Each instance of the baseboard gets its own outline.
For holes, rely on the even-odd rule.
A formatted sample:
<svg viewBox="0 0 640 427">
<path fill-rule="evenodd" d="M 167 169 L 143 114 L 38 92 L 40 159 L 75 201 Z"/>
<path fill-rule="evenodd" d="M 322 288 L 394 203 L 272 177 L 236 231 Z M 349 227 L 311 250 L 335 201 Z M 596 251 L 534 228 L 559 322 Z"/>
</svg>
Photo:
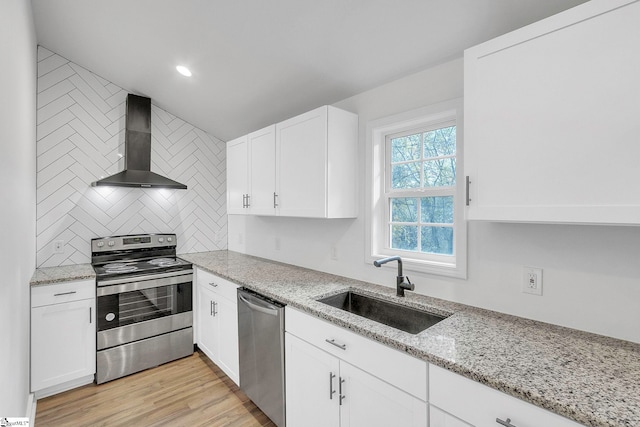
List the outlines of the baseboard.
<svg viewBox="0 0 640 427">
<path fill-rule="evenodd" d="M 61 384 L 47 388 L 35 391 L 34 393 L 36 399 L 40 399 L 69 390 L 75 388 L 95 382 L 94 381 L 94 374 L 87 376 Z"/>
<path fill-rule="evenodd" d="M 35 421 L 36 411 L 37 401 L 36 401 L 34 393 L 30 393 L 28 397 L 26 412 L 25 417 L 29 418 L 29 425 L 31 426 L 35 426 Z"/>
</svg>

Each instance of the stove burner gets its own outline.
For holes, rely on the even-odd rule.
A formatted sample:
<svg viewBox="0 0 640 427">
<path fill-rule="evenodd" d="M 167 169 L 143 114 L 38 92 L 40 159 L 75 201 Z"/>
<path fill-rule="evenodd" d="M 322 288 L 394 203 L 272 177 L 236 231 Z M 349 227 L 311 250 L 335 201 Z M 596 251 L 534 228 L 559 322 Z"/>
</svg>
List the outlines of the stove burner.
<svg viewBox="0 0 640 427">
<path fill-rule="evenodd" d="M 105 270 L 105 272 L 110 274 L 113 273 L 125 273 L 135 271 L 139 268 L 134 265 L 123 263 L 111 263 L 103 266 Z"/>
<path fill-rule="evenodd" d="M 180 261 L 179 261 L 175 259 L 167 258 L 158 258 L 148 261 L 149 265 L 150 264 L 161 267 L 166 267 L 178 265 L 180 264 Z"/>
<path fill-rule="evenodd" d="M 112 263 L 104 265 L 104 268 L 110 270 L 114 270 L 127 269 L 131 266 L 129 264 L 123 263 Z"/>
</svg>

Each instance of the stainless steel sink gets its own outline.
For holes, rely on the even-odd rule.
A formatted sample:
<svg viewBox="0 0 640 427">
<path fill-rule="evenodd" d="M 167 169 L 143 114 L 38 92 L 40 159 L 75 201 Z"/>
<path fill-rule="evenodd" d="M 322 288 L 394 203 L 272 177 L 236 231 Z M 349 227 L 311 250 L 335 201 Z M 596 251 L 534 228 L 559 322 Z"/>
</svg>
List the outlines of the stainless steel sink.
<svg viewBox="0 0 640 427">
<path fill-rule="evenodd" d="M 347 291 L 336 295 L 317 300 L 323 303 L 369 319 L 412 334 L 416 334 L 428 328 L 445 319 L 445 317 L 387 301 L 372 297 L 358 294 L 351 291 Z"/>
</svg>

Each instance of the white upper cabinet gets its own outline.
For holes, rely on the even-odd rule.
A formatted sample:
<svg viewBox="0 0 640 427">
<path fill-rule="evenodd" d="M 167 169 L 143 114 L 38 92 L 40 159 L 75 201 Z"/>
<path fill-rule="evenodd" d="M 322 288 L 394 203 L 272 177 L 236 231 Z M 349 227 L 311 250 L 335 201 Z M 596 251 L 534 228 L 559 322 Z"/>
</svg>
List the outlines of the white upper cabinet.
<svg viewBox="0 0 640 427">
<path fill-rule="evenodd" d="M 247 137 L 246 135 L 237 139 L 227 142 L 227 210 L 228 214 L 241 214 L 246 213 L 246 199 L 249 192 L 248 169 L 248 148 Z"/>
<path fill-rule="evenodd" d="M 275 215 L 275 179 L 276 175 L 275 152 L 275 124 L 268 127 L 252 133 L 248 135 L 249 159 L 249 178 L 250 186 L 248 206 L 249 213 L 259 215 Z"/>
<path fill-rule="evenodd" d="M 628 0 L 594 0 L 465 51 L 465 167 L 470 180 L 470 199 L 467 218 L 472 220 L 609 224 L 640 224 L 640 184 L 638 173 L 640 119 L 640 2 Z"/>
<path fill-rule="evenodd" d="M 330 106 L 324 106 L 280 123 L 276 125 L 276 174 L 277 214 L 284 216 L 334 218 L 357 217 L 356 181 L 358 168 L 357 155 L 357 133 L 358 119 L 356 115 Z"/>
<path fill-rule="evenodd" d="M 227 209 L 229 214 L 275 215 L 275 124 L 228 142 L 227 147 Z"/>
<path fill-rule="evenodd" d="M 357 176 L 358 170 L 357 147 L 358 118 L 355 114 L 329 106 L 324 106 L 312 111 L 252 133 L 227 143 L 228 214 L 276 215 L 295 217 L 336 218 L 351 218 L 357 216 Z"/>
</svg>

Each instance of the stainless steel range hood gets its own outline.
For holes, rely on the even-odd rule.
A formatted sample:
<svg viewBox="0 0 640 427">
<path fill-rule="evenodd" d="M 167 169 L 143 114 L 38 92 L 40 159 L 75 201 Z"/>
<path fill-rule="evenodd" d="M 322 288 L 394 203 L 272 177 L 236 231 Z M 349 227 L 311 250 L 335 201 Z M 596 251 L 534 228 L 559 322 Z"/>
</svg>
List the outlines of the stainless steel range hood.
<svg viewBox="0 0 640 427">
<path fill-rule="evenodd" d="M 92 183 L 92 186 L 108 186 L 153 188 L 188 189 L 185 185 L 150 171 L 151 161 L 151 98 L 128 94 L 126 104 L 126 118 L 125 151 L 124 155 L 125 167 L 123 171 Z"/>
</svg>

